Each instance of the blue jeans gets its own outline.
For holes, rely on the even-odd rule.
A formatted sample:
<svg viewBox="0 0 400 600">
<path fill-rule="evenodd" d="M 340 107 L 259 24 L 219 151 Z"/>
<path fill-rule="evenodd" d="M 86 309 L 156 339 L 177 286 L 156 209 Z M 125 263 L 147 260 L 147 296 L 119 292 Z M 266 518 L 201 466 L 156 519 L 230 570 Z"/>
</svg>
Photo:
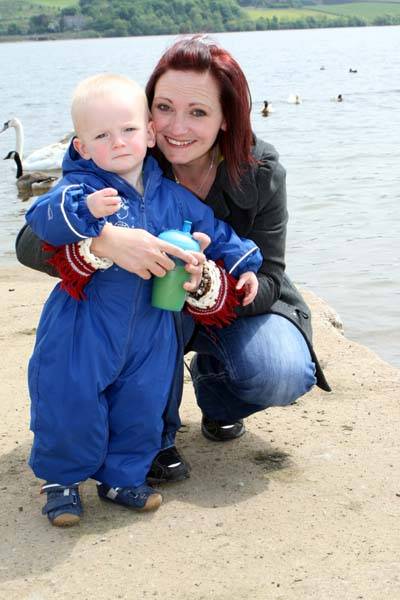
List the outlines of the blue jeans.
<svg viewBox="0 0 400 600">
<path fill-rule="evenodd" d="M 260 316 L 239 318 L 228 327 L 209 330 L 202 327 L 191 341 L 191 349 L 197 353 L 191 364 L 192 378 L 197 401 L 202 412 L 211 419 L 232 422 L 272 406 L 287 406 L 310 390 L 316 382 L 315 367 L 303 336 L 293 323 L 279 315 L 265 314 Z M 164 417 L 166 427 L 172 432 L 176 423 L 175 432 L 179 426 L 179 402 L 170 402 Z M 183 337 L 187 343 L 193 330 L 193 320 L 185 314 L 183 320 Z M 169 435 L 169 446 L 174 440 Z"/>
</svg>

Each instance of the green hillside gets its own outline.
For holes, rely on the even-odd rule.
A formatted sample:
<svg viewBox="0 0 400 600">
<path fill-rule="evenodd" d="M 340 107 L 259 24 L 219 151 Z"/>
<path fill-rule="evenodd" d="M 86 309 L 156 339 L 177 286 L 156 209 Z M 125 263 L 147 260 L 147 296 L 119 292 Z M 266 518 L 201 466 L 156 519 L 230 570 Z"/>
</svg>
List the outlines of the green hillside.
<svg viewBox="0 0 400 600">
<path fill-rule="evenodd" d="M 79 8 L 79 0 L 0 0 L 0 30 L 2 34 L 6 33 L 8 27 L 13 23 L 17 29 L 20 28 L 25 34 L 29 26 L 30 18 L 45 14 L 51 19 L 59 19 L 61 13 L 61 9 L 74 6 Z"/>
<path fill-rule="evenodd" d="M 173 34 L 202 31 L 228 31 L 245 30 L 250 21 L 236 0 L 24 0 L 0 0 L 0 35 L 39 35 L 51 34 L 56 37 L 69 31 L 71 35 L 84 35 L 85 30 L 89 35 L 104 36 L 115 36 Z"/>
<path fill-rule="evenodd" d="M 79 6 L 79 0 L 29 0 L 29 2 L 25 1 L 24 4 L 37 5 L 43 7 L 48 7 L 57 9 L 61 9 L 67 7 Z"/>
<path fill-rule="evenodd" d="M 339 2 L 333 0 L 292 0 L 65 0 L 0 0 L 0 39 L 41 36 L 51 38 L 126 36 L 187 33 L 303 28 L 359 26 L 400 24 L 400 0 L 376 0 L 372 2 Z"/>
<path fill-rule="evenodd" d="M 378 1 L 376 2 L 360 2 L 337 4 L 333 4 L 319 5 L 314 7 L 314 10 L 328 14 L 363 17 L 368 20 L 372 20 L 377 17 L 381 16 L 385 14 L 393 16 L 400 16 L 400 2 L 397 3 L 393 2 Z"/>
<path fill-rule="evenodd" d="M 266 8 L 246 7 L 246 11 L 251 20 L 258 24 L 258 28 L 263 21 L 270 22 L 271 28 L 308 27 L 321 27 L 338 26 L 400 24 L 400 1 L 390 2 L 378 0 L 374 2 L 352 2 L 317 4 L 309 4 L 303 7 L 290 7 L 277 3 L 273 6 Z"/>
<path fill-rule="evenodd" d="M 253 21 L 264 18 L 272 19 L 274 17 L 288 21 L 304 18 L 306 16 L 320 18 L 322 13 L 317 10 L 317 7 L 297 8 L 292 7 L 288 8 L 286 7 L 256 8 L 250 7 L 245 11 Z M 327 10 L 325 14 L 327 19 L 334 17 Z"/>
</svg>

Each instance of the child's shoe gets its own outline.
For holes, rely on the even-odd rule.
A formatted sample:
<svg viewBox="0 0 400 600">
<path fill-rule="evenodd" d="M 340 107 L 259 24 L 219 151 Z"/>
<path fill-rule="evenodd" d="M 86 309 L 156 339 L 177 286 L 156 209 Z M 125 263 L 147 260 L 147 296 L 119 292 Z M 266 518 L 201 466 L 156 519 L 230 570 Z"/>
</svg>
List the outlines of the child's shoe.
<svg viewBox="0 0 400 600">
<path fill-rule="evenodd" d="M 42 510 L 42 514 L 47 516 L 52 525 L 59 527 L 69 527 L 78 524 L 83 510 L 79 493 L 79 489 L 78 485 L 66 486 L 51 483 L 47 483 L 41 487 L 41 493 L 47 493 L 47 502 Z"/>
<path fill-rule="evenodd" d="M 97 490 L 99 497 L 103 500 L 107 500 L 138 511 L 150 511 L 158 509 L 162 502 L 162 494 L 146 484 L 136 487 L 111 487 L 103 483 L 101 484 L 97 484 Z"/>
</svg>

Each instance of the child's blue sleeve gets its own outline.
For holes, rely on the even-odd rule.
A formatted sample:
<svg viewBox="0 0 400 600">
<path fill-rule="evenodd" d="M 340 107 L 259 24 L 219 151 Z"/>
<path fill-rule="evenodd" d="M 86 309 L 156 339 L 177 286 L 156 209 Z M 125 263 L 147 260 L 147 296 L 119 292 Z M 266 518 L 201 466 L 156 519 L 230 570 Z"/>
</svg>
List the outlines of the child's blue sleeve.
<svg viewBox="0 0 400 600">
<path fill-rule="evenodd" d="M 211 243 L 205 251 L 206 256 L 215 261 L 219 259 L 223 260 L 226 270 L 237 278 L 243 273 L 249 271 L 257 272 L 262 264 L 263 260 L 260 250 L 255 243 L 251 240 L 239 237 L 235 232 L 230 225 L 213 217 L 214 221 L 214 231 L 207 234 L 211 237 Z M 192 230 L 208 232 L 200 228 Z"/>
<path fill-rule="evenodd" d="M 26 220 L 36 235 L 41 239 L 57 246 L 79 241 L 88 237 L 97 237 L 107 221 L 103 218 L 98 219 L 91 214 L 87 206 L 86 199 L 87 195 L 97 190 L 84 183 L 69 183 L 64 179 L 55 187 L 37 199 L 26 214 Z"/>
<path fill-rule="evenodd" d="M 252 241 L 238 236 L 229 224 L 215 218 L 213 210 L 196 198 L 191 195 L 184 205 L 184 217 L 192 221 L 192 232 L 202 232 L 207 234 L 211 239 L 211 244 L 205 249 L 205 255 L 209 258 L 215 261 L 219 259 L 223 260 L 225 268 L 230 273 L 232 269 L 232 275 L 237 278 L 243 273 L 249 271 L 257 272 L 263 261 L 262 255 L 256 244 Z"/>
</svg>

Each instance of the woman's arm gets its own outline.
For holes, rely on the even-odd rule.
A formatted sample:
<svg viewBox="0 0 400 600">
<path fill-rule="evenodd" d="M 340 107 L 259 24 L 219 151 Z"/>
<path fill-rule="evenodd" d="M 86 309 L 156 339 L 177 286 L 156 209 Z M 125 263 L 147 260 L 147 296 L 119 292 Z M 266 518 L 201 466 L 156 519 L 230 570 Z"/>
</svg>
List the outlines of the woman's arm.
<svg viewBox="0 0 400 600">
<path fill-rule="evenodd" d="M 175 264 L 168 255 L 175 256 L 187 264 L 187 271 L 193 274 L 198 272 L 200 263 L 204 262 L 204 256 L 199 253 L 193 254 L 185 251 L 154 236 L 145 230 L 141 229 L 132 229 L 116 227 L 110 224 L 106 224 L 100 236 L 92 240 L 91 252 L 97 256 L 110 259 L 119 266 L 145 279 L 150 279 L 151 275 L 162 276 L 174 268 Z"/>
<path fill-rule="evenodd" d="M 186 268 L 197 280 L 201 271 L 201 264 L 204 260 L 204 255 L 196 252 L 195 256 L 167 243 L 160 240 L 145 230 L 119 228 L 107 223 L 98 237 L 93 239 L 91 247 L 91 252 L 99 257 L 109 258 L 119 266 L 148 280 L 152 275 L 163 275 L 167 271 L 174 268 L 174 262 L 167 256 L 166 252 L 181 259 L 187 264 Z M 43 251 L 42 242 L 33 232 L 29 225 L 25 225 L 18 234 L 16 241 L 16 252 L 17 258 L 23 265 L 48 274 L 52 276 L 58 276 L 57 271 L 47 262 L 51 255 Z M 196 282 L 184 286 L 189 290 L 197 287 Z"/>
<path fill-rule="evenodd" d="M 55 268 L 47 262 L 51 255 L 51 253 L 44 251 L 42 247 L 43 245 L 42 241 L 34 234 L 31 228 L 28 224 L 25 224 L 18 234 L 15 247 L 18 261 L 25 266 L 44 273 L 54 277 L 58 277 L 58 274 Z"/>
</svg>

